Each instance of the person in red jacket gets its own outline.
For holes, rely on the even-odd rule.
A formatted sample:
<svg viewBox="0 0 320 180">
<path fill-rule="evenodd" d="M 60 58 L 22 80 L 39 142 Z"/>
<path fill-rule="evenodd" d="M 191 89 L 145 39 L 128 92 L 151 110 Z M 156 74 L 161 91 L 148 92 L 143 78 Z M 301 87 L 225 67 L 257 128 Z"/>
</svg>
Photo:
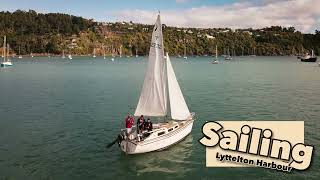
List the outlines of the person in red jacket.
<svg viewBox="0 0 320 180">
<path fill-rule="evenodd" d="M 134 123 L 134 117 L 133 117 L 130 115 L 128 115 L 125 120 L 127 134 L 129 135 L 131 133 L 132 127 Z"/>
</svg>

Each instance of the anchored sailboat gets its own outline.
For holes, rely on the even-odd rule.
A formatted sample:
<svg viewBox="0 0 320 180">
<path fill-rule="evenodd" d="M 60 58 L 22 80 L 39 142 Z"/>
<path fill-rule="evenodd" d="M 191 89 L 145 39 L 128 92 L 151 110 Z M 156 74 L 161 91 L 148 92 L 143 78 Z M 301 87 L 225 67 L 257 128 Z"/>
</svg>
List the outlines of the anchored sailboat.
<svg viewBox="0 0 320 180">
<path fill-rule="evenodd" d="M 19 54 L 18 58 L 21 59 L 22 59 L 22 56 L 20 52 L 20 45 L 19 47 Z"/>
<path fill-rule="evenodd" d="M 300 58 L 302 62 L 316 62 L 317 61 L 317 57 L 314 55 L 314 51 L 312 49 L 311 54 L 310 56 L 310 54 L 306 54 L 305 56 Z"/>
<path fill-rule="evenodd" d="M 138 53 L 138 49 L 136 47 L 135 52 L 135 56 L 136 58 L 139 57 Z"/>
<path fill-rule="evenodd" d="M 96 58 L 96 51 L 94 47 L 93 52 L 93 58 Z"/>
<path fill-rule="evenodd" d="M 11 65 L 13 65 L 10 59 L 10 58 L 9 54 L 10 50 L 9 44 L 6 44 L 6 36 L 4 36 L 3 49 L 3 62 L 1 63 L 1 67 L 13 66 Z"/>
<path fill-rule="evenodd" d="M 228 47 L 227 51 L 227 55 L 225 56 L 225 60 L 232 60 L 232 56 L 230 56 L 230 52 Z"/>
<path fill-rule="evenodd" d="M 149 60 L 144 82 L 139 101 L 134 114 L 136 116 L 145 115 L 143 116 L 165 118 L 165 122 L 156 124 L 153 124 L 153 131 L 143 132 L 139 134 L 135 131 L 127 135 L 126 130 L 122 130 L 118 138 L 118 142 L 122 151 L 128 154 L 132 154 L 145 153 L 164 149 L 182 140 L 191 132 L 194 120 L 193 119 L 194 113 L 190 113 L 184 98 L 177 80 L 168 53 L 165 61 L 164 56 L 164 51 L 162 29 L 162 25 L 160 19 L 160 15 L 158 15 L 153 31 L 151 45 L 149 52 Z M 170 111 L 171 118 L 166 118 Z"/>
<path fill-rule="evenodd" d="M 218 58 L 218 53 L 217 46 L 216 44 L 215 53 L 215 59 L 210 63 L 214 64 L 218 64 L 219 63 Z"/>
<path fill-rule="evenodd" d="M 62 59 L 65 59 L 65 54 L 63 49 L 62 54 Z"/>
<path fill-rule="evenodd" d="M 115 59 L 114 56 L 115 58 L 114 51 L 113 47 L 112 45 L 111 52 L 112 50 L 112 54 L 111 61 L 115 62 L 114 61 Z"/>
<path fill-rule="evenodd" d="M 184 50 L 184 57 L 182 58 L 187 59 L 188 59 L 187 55 L 186 54 L 186 45 L 185 43 Z"/>
</svg>

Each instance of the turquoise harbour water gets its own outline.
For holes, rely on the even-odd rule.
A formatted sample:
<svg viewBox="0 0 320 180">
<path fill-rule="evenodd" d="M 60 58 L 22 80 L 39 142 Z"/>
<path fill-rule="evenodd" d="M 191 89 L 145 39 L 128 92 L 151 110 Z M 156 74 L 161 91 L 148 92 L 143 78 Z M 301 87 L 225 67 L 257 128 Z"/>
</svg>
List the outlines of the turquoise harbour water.
<svg viewBox="0 0 320 180">
<path fill-rule="evenodd" d="M 104 146 L 114 139 L 124 124 L 123 119 L 128 111 L 133 112 L 139 96 L 147 61 L 145 57 L 133 58 L 116 58 L 115 62 L 101 58 L 76 57 L 71 61 L 58 58 L 36 58 L 14 59 L 14 67 L 0 69 L 0 179 L 52 179 L 56 180 L 85 179 L 209 179 L 318 179 L 320 175 L 319 149 L 320 139 L 320 68 L 317 63 L 301 63 L 294 57 L 238 57 L 228 62 L 221 60 L 221 64 L 210 64 L 210 57 L 191 57 L 187 60 L 171 58 L 179 82 L 189 107 L 197 116 L 192 133 L 182 142 L 165 151 L 132 156 L 124 155 L 116 145 L 107 150 Z M 315 146 L 312 164 L 308 170 L 285 173 L 263 168 L 205 168 L 205 148 L 197 142 L 202 136 L 201 127 L 207 120 L 303 120 L 305 124 L 305 143 Z"/>
</svg>

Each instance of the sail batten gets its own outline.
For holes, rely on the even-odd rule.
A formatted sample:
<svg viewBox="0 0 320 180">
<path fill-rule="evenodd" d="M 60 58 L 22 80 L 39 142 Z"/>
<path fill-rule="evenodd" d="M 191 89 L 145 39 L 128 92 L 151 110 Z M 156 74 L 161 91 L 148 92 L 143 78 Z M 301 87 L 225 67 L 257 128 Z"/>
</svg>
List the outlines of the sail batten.
<svg viewBox="0 0 320 180">
<path fill-rule="evenodd" d="M 152 39 L 150 48 L 149 53 L 148 65 L 141 93 L 137 107 L 134 115 L 137 116 L 143 115 L 148 116 L 165 116 L 167 113 L 167 94 L 166 89 L 165 66 L 163 44 L 162 26 L 159 14 L 152 34 Z"/>
<path fill-rule="evenodd" d="M 186 103 L 183 95 L 178 82 L 175 75 L 168 53 L 167 52 L 166 58 L 167 56 L 167 71 L 168 85 L 168 89 L 171 115 L 172 119 L 177 120 L 185 120 L 189 118 L 190 116 L 190 112 Z"/>
</svg>

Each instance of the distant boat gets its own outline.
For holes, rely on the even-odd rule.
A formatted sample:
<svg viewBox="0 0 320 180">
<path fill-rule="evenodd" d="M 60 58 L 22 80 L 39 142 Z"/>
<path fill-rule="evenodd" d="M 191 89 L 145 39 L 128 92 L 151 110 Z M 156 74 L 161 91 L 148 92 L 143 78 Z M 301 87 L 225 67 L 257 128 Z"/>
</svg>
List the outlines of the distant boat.
<svg viewBox="0 0 320 180">
<path fill-rule="evenodd" d="M 252 55 L 249 56 L 254 57 L 256 56 L 256 48 L 254 46 Z"/>
<path fill-rule="evenodd" d="M 30 55 L 33 59 L 34 56 L 33 53 L 31 51 Z"/>
<path fill-rule="evenodd" d="M 62 55 L 62 59 L 65 59 L 65 54 L 63 49 Z"/>
<path fill-rule="evenodd" d="M 112 51 L 111 49 L 112 53 L 111 61 L 113 61 L 114 63 L 115 57 L 114 59 L 115 55 L 114 57 L 114 50 L 112 45 Z"/>
<path fill-rule="evenodd" d="M 139 57 L 138 53 L 138 49 L 136 47 L 135 53 L 135 57 Z"/>
<path fill-rule="evenodd" d="M 119 56 L 121 59 L 122 55 L 122 45 L 120 45 L 119 52 Z"/>
<path fill-rule="evenodd" d="M 232 60 L 232 57 L 230 56 L 230 52 L 228 47 L 227 51 L 227 55 L 225 56 L 225 60 Z"/>
<path fill-rule="evenodd" d="M 210 63 L 214 64 L 218 64 L 219 63 L 218 58 L 218 53 L 217 46 L 216 44 L 215 55 L 215 59 Z"/>
<path fill-rule="evenodd" d="M 91 57 L 96 58 L 96 51 L 94 47 L 93 52 L 93 56 Z"/>
<path fill-rule="evenodd" d="M 19 54 L 18 58 L 21 59 L 22 59 L 22 55 L 20 53 L 20 45 L 19 47 Z"/>
<path fill-rule="evenodd" d="M 184 57 L 182 58 L 187 59 L 188 59 L 187 55 L 186 54 L 186 45 L 185 43 L 184 50 Z"/>
<path fill-rule="evenodd" d="M 307 54 L 303 57 L 301 57 L 301 62 L 316 62 L 317 61 L 317 57 L 314 55 L 314 51 L 312 50 L 311 56 L 308 54 Z"/>
<path fill-rule="evenodd" d="M 4 36 L 3 49 L 3 62 L 1 63 L 1 67 L 13 66 L 11 65 L 13 65 L 9 57 L 10 57 L 9 55 L 10 49 L 9 44 L 6 44 L 6 36 Z M 7 45 L 7 50 L 6 48 Z"/>
<path fill-rule="evenodd" d="M 71 54 L 69 54 L 68 57 L 68 59 L 72 60 L 73 59 Z"/>
</svg>

